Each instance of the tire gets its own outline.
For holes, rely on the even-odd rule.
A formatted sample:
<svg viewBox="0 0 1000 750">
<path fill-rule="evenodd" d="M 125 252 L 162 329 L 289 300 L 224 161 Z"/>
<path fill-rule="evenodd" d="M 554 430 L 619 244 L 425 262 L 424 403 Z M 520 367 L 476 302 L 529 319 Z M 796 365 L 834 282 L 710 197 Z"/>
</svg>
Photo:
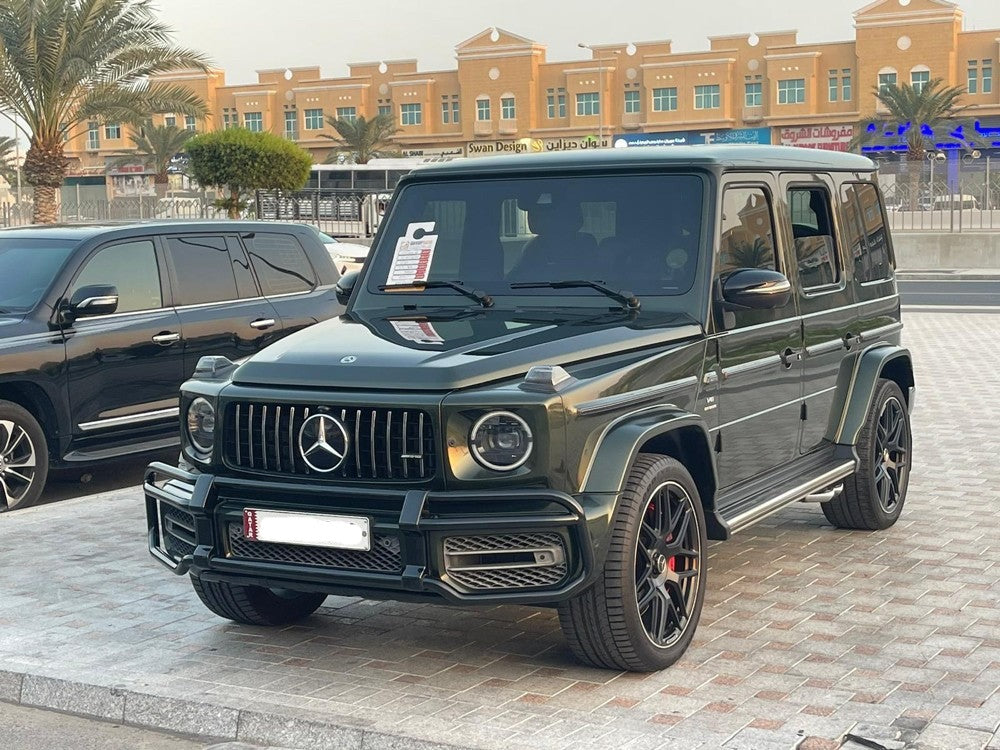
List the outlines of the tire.
<svg viewBox="0 0 1000 750">
<path fill-rule="evenodd" d="M 191 581 L 196 592 L 204 605 L 214 613 L 223 618 L 247 625 L 274 626 L 297 622 L 314 613 L 325 600 L 327 595 L 283 590 L 274 590 L 258 586 L 204 581 L 192 574 Z"/>
<path fill-rule="evenodd" d="M 683 465 L 672 458 L 640 453 L 633 465 L 612 522 L 607 559 L 595 585 L 559 606 L 560 623 L 572 652 L 582 661 L 600 668 L 645 672 L 662 670 L 677 661 L 689 647 L 700 617 L 705 592 L 706 527 L 701 500 L 692 477 Z"/>
<path fill-rule="evenodd" d="M 902 511 L 906 496 L 912 450 L 912 437 L 908 410 L 904 396 L 899 386 L 891 380 L 880 379 L 856 447 L 860 461 L 858 469 L 844 484 L 844 490 L 839 497 L 821 505 L 827 520 L 838 528 L 861 530 L 884 530 L 896 523 Z"/>
<path fill-rule="evenodd" d="M 40 499 L 48 477 L 49 467 L 49 455 L 47 442 L 40 424 L 32 414 L 18 404 L 0 400 L 0 512 L 28 507 L 34 504 Z"/>
</svg>

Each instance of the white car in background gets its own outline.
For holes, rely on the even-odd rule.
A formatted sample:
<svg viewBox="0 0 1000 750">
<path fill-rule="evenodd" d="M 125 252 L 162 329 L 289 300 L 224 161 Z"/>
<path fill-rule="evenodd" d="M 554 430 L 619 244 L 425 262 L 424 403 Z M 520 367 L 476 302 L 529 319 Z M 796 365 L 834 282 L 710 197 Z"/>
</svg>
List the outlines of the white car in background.
<svg viewBox="0 0 1000 750">
<path fill-rule="evenodd" d="M 370 248 L 364 244 L 344 242 L 313 227 L 317 234 L 329 253 L 338 272 L 342 275 L 350 271 L 360 270 L 368 255 Z"/>
</svg>

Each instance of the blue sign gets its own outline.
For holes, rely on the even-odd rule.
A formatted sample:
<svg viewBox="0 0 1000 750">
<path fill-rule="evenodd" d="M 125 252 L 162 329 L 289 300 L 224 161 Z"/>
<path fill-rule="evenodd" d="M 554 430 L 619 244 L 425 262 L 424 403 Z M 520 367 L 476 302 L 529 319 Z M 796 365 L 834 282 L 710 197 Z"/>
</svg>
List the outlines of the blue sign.
<svg viewBox="0 0 1000 750">
<path fill-rule="evenodd" d="M 934 128 L 924 123 L 918 126 L 913 123 L 894 124 L 874 123 L 868 125 L 867 130 L 872 142 L 862 146 L 860 151 L 867 154 L 892 153 L 904 153 L 909 150 L 908 139 L 912 131 L 918 129 L 921 136 L 930 142 L 929 147 L 941 151 L 970 151 L 974 149 L 984 150 L 1000 148 L 1000 120 L 988 121 L 976 120 L 971 127 L 953 122 L 943 123 Z"/>
<path fill-rule="evenodd" d="M 771 128 L 744 128 L 718 131 L 685 131 L 615 134 L 613 146 L 621 147 L 667 146 L 717 144 L 756 144 L 771 145 Z"/>
</svg>

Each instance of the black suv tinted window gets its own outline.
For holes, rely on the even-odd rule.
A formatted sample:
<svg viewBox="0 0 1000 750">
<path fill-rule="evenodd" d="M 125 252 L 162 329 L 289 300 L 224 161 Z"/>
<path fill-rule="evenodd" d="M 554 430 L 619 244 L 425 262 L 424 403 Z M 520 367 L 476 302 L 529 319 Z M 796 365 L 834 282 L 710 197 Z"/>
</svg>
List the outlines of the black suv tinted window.
<svg viewBox="0 0 1000 750">
<path fill-rule="evenodd" d="M 243 238 L 246 245 L 263 292 L 267 296 L 286 294 L 308 291 L 316 286 L 316 278 L 314 272 L 303 249 L 294 236 L 285 234 L 271 233 L 256 233 L 248 238 Z"/>
<path fill-rule="evenodd" d="M 825 189 L 818 187 L 793 187 L 788 190 L 788 199 L 794 243 L 795 257 L 798 267 L 798 272 L 803 288 L 807 289 L 836 284 L 839 280 L 839 267 L 829 195 Z"/>
<path fill-rule="evenodd" d="M 15 232 L 14 237 L 0 239 L 0 310 L 28 310 L 34 307 L 76 245 L 74 241 L 24 238 L 18 237 Z"/>
<path fill-rule="evenodd" d="M 151 240 L 138 240 L 107 246 L 101 249 L 87 261 L 83 269 L 74 282 L 70 295 L 84 286 L 112 284 L 117 288 L 119 299 L 117 312 L 121 313 L 160 308 L 162 304 L 160 278 L 153 244 Z"/>
<path fill-rule="evenodd" d="M 892 268 L 887 235 L 879 194 L 873 185 L 865 183 L 849 183 L 842 186 L 841 201 L 845 230 L 854 264 L 855 279 L 861 283 L 892 278 Z"/>
<path fill-rule="evenodd" d="M 236 283 L 228 249 L 224 236 L 181 236 L 167 238 L 167 246 L 176 286 L 174 290 L 174 304 L 180 306 L 238 299 Z"/>
</svg>

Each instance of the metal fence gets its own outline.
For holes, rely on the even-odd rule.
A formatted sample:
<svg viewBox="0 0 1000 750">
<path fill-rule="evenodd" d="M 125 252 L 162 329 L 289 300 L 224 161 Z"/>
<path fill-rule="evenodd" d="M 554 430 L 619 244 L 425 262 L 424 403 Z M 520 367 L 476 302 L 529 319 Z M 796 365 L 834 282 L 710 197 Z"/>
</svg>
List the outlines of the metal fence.
<svg viewBox="0 0 1000 750">
<path fill-rule="evenodd" d="M 110 200 L 63 200 L 59 206 L 59 221 L 67 223 L 84 223 L 171 219 L 215 219 L 226 218 L 226 213 L 215 208 L 214 202 L 203 196 L 179 198 L 158 198 L 154 197 L 118 198 Z M 4 204 L 0 210 L 0 226 L 11 227 L 27 225 L 33 222 L 33 203 L 26 201 L 19 204 Z"/>
</svg>

